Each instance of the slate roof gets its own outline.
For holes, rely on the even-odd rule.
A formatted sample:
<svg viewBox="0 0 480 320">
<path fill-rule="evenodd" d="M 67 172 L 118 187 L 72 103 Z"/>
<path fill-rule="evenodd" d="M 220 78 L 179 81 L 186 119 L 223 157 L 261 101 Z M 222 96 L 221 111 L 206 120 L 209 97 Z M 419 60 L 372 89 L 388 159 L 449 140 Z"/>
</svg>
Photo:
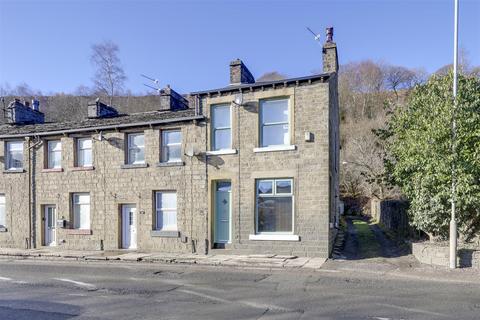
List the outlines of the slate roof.
<svg viewBox="0 0 480 320">
<path fill-rule="evenodd" d="M 145 126 L 164 123 L 198 120 L 205 118 L 201 115 L 195 115 L 195 109 L 185 109 L 187 110 L 169 111 L 155 111 L 120 115 L 116 117 L 106 118 L 93 118 L 80 121 L 63 122 L 23 125 L 10 125 L 6 124 L 0 125 L 0 138 L 16 137 L 40 135 L 40 136 L 66 133 L 83 132 L 141 126 Z"/>
<path fill-rule="evenodd" d="M 237 91 L 244 89 L 266 87 L 280 85 L 298 84 L 305 83 L 309 83 L 315 81 L 327 81 L 330 77 L 332 73 L 322 73 L 320 74 L 315 74 L 307 76 L 294 78 L 282 79 L 283 80 L 263 81 L 236 85 L 232 85 L 225 87 L 221 88 L 202 91 L 192 92 L 191 95 L 203 95 L 211 93 L 221 93 Z"/>
</svg>

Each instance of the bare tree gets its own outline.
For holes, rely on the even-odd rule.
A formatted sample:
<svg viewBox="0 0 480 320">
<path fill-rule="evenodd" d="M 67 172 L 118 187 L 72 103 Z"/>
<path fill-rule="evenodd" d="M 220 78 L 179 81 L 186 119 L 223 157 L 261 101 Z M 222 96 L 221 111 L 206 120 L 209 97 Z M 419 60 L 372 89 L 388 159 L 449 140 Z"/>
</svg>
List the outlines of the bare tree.
<svg viewBox="0 0 480 320">
<path fill-rule="evenodd" d="M 95 89 L 99 92 L 107 96 L 109 100 L 109 104 L 112 105 L 114 97 L 122 92 L 126 78 L 126 76 L 122 67 L 118 56 L 119 48 L 116 44 L 110 41 L 105 41 L 98 44 L 93 44 L 92 49 L 91 62 L 96 69 L 94 78 L 93 79 Z"/>
<path fill-rule="evenodd" d="M 410 69 L 400 66 L 391 66 L 389 65 L 384 68 L 384 72 L 385 86 L 389 89 L 393 91 L 398 101 L 398 90 L 403 89 L 409 89 L 413 87 L 416 83 L 416 73 Z"/>
</svg>

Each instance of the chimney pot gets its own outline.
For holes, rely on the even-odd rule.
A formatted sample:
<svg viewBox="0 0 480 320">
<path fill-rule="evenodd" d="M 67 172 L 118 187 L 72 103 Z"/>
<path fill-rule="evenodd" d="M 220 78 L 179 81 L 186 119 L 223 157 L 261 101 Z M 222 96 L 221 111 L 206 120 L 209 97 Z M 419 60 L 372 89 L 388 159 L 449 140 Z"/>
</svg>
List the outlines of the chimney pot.
<svg viewBox="0 0 480 320">
<path fill-rule="evenodd" d="M 328 43 L 332 43 L 333 41 L 333 35 L 334 35 L 333 31 L 333 27 L 327 27 L 326 30 L 326 42 Z"/>
</svg>

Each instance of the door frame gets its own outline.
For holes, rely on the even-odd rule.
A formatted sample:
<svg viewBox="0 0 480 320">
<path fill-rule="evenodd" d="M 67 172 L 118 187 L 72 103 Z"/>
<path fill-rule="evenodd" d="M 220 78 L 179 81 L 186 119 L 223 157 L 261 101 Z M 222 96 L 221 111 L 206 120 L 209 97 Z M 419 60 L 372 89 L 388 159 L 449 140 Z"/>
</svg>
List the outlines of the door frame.
<svg viewBox="0 0 480 320">
<path fill-rule="evenodd" d="M 131 250 L 137 250 L 138 246 L 138 208 L 136 203 L 122 203 L 119 207 L 120 214 L 119 225 L 120 232 L 119 233 L 119 247 L 120 249 Z M 136 232 L 135 235 L 136 239 L 135 240 L 136 244 L 135 248 L 125 248 L 124 244 L 125 242 L 125 234 L 124 213 L 124 209 L 127 205 L 128 206 L 135 208 L 135 228 Z M 131 243 L 131 238 L 130 241 Z"/>
<path fill-rule="evenodd" d="M 233 226 L 232 219 L 232 208 L 233 210 L 232 202 L 233 198 L 232 193 L 232 180 L 228 179 L 220 179 L 218 180 L 214 180 L 212 185 L 213 189 L 213 203 L 212 207 L 213 211 L 212 227 L 213 230 L 212 235 L 212 245 L 215 246 L 216 244 L 223 245 L 232 243 L 232 224 Z M 217 218 L 217 205 L 216 201 L 217 195 L 217 186 L 219 182 L 230 182 L 229 203 L 229 228 L 228 226 L 229 234 L 229 240 L 225 242 L 217 242 L 216 235 L 217 230 L 216 226 Z"/>
<path fill-rule="evenodd" d="M 56 246 L 57 244 L 57 233 L 56 222 L 57 206 L 54 204 L 45 204 L 47 205 L 43 205 L 42 216 L 43 214 L 43 233 L 43 246 Z M 53 208 L 54 209 L 53 216 L 53 235 L 54 241 L 52 241 L 48 244 L 47 245 L 47 240 L 48 216 L 47 212 L 49 208 Z"/>
</svg>

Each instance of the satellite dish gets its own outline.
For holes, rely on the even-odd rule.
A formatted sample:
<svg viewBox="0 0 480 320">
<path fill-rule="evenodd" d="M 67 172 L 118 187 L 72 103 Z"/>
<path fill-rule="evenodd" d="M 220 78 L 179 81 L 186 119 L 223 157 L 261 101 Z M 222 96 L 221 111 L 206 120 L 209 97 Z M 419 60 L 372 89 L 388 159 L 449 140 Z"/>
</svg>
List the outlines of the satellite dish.
<svg viewBox="0 0 480 320">
<path fill-rule="evenodd" d="M 239 93 L 235 95 L 234 103 L 237 105 L 239 105 L 239 106 L 243 104 L 243 94 L 241 93 Z"/>
<path fill-rule="evenodd" d="M 189 157 L 193 157 L 195 155 L 195 151 L 193 146 L 189 145 L 191 146 L 187 146 L 185 150 L 185 155 Z"/>
</svg>

